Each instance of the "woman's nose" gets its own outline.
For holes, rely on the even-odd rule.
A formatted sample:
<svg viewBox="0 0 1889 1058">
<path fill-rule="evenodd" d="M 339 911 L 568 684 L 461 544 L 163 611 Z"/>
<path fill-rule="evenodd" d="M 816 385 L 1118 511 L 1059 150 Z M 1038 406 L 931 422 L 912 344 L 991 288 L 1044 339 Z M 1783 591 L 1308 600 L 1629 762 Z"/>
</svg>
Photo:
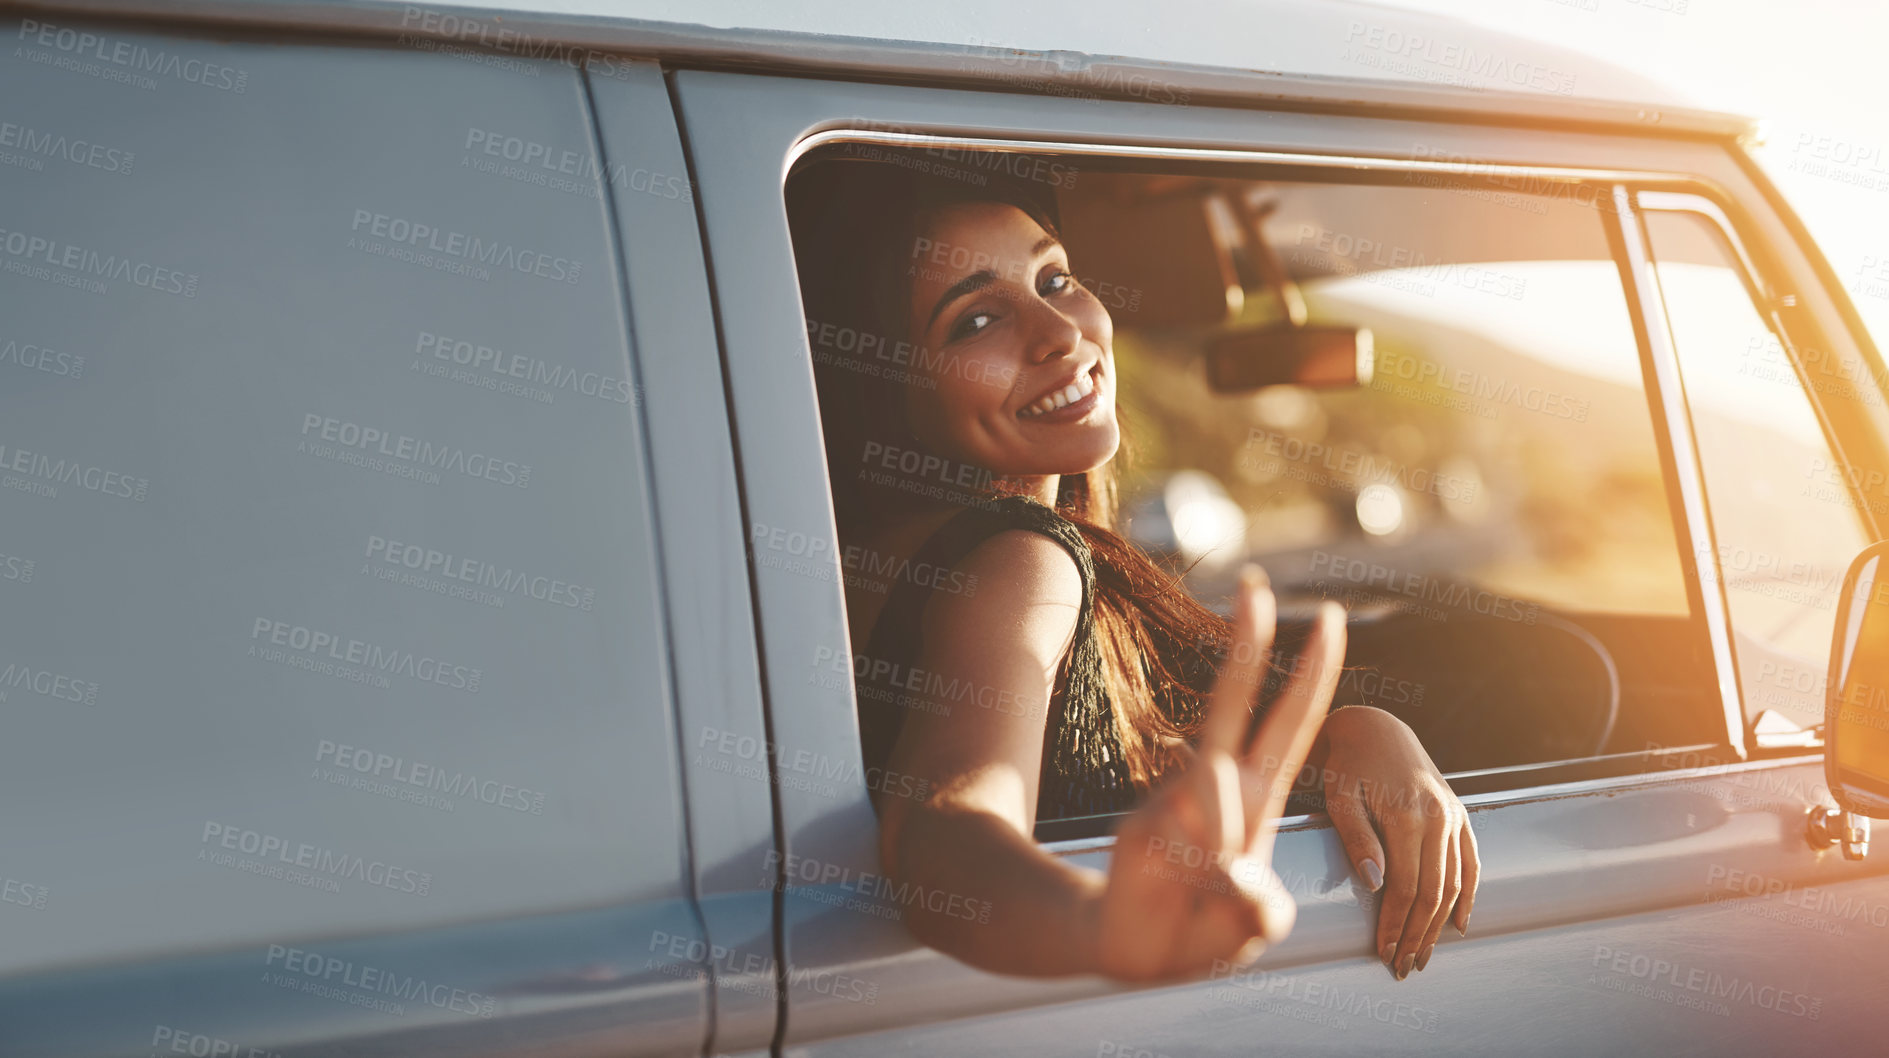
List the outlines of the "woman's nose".
<svg viewBox="0 0 1889 1058">
<path fill-rule="evenodd" d="M 1076 321 L 1050 304 L 1039 301 L 1028 307 L 1029 327 L 1029 347 L 1027 352 L 1030 363 L 1041 363 L 1075 354 L 1082 340 L 1082 330 Z"/>
</svg>

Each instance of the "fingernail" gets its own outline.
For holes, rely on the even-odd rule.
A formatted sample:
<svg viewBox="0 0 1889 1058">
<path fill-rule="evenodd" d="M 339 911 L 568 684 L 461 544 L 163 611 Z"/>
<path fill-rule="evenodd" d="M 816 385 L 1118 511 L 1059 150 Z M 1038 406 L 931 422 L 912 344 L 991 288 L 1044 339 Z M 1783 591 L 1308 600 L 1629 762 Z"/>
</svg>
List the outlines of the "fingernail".
<svg viewBox="0 0 1889 1058">
<path fill-rule="evenodd" d="M 1459 933 L 1459 936 L 1466 936 L 1466 925 L 1455 926 Z"/>
<path fill-rule="evenodd" d="M 1412 970 L 1416 957 L 1412 955 L 1406 955 L 1399 960 L 1399 967 L 1396 974 L 1398 980 L 1404 980 Z"/>
<path fill-rule="evenodd" d="M 1262 567 L 1256 564 L 1249 564 L 1243 567 L 1241 574 L 1241 581 L 1244 586 L 1256 590 L 1270 587 L 1270 580 Z"/>
<path fill-rule="evenodd" d="M 1375 860 L 1368 859 L 1363 862 L 1361 870 L 1371 892 L 1375 892 L 1383 886 L 1383 874 Z"/>
<path fill-rule="evenodd" d="M 1394 970 L 1394 960 L 1396 949 L 1396 943 L 1392 942 L 1385 945 L 1380 955 L 1382 961 L 1387 968 Z"/>
<path fill-rule="evenodd" d="M 1426 968 L 1434 949 L 1434 943 L 1424 949 L 1416 962 L 1416 968 L 1419 972 Z"/>
</svg>

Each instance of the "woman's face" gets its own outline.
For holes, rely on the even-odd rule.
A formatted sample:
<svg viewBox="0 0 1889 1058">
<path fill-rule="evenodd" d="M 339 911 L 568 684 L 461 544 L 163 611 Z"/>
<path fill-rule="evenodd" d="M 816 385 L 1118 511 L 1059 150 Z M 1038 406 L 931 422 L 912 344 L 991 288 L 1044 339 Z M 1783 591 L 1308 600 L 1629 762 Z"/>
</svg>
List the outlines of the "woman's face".
<svg viewBox="0 0 1889 1058">
<path fill-rule="evenodd" d="M 1064 248 L 1022 210 L 1000 202 L 954 204 L 934 213 L 915 244 L 910 262 L 912 342 L 921 351 L 917 373 L 936 384 L 907 386 L 907 414 L 916 436 L 936 453 L 1004 476 L 1023 477 L 1084 473 L 1111 458 L 1119 443 L 1111 344 L 1113 323 L 1103 305 L 1072 275 Z"/>
</svg>

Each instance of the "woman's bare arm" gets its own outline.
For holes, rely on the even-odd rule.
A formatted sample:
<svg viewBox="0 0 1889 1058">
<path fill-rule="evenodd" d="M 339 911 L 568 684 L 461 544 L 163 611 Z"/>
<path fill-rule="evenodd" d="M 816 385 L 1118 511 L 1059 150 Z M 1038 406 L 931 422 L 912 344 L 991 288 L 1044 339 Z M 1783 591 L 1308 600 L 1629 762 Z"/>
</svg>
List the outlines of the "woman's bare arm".
<svg viewBox="0 0 1889 1058">
<path fill-rule="evenodd" d="M 956 694 L 907 713 L 888 770 L 924 781 L 931 794 L 921 802 L 888 797 L 881 806 L 881 862 L 888 875 L 899 882 L 943 890 L 942 913 L 910 901 L 907 926 L 923 941 L 973 965 L 1004 972 L 1051 976 L 1096 971 L 1096 916 L 1105 878 L 1098 872 L 1068 865 L 1038 848 L 1032 835 L 1048 708 L 1058 671 L 1072 642 L 1081 600 L 1080 572 L 1063 546 L 1042 534 L 1014 529 L 993 535 L 972 551 L 958 567 L 980 590 L 973 596 L 937 592 L 923 613 L 923 645 L 914 666 Z"/>
</svg>

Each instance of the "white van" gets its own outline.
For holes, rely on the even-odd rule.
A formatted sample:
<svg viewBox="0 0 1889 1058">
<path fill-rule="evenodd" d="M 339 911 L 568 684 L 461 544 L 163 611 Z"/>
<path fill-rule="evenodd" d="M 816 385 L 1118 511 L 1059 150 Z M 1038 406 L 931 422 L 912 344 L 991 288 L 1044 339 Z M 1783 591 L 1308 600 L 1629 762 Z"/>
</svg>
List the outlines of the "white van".
<svg viewBox="0 0 1889 1058">
<path fill-rule="evenodd" d="M 1750 121 L 1668 105 L 1637 79 L 1569 54 L 1367 4 L 1127 7 L 816 13 L 795 33 L 728 5 L 622 14 L 590 6 L 80 0 L 0 9 L 0 805 L 0 1055 L 987 1055 L 1859 1053 L 1881 1036 L 1889 893 L 1860 812 L 1882 811 L 1880 716 L 1829 688 L 1871 686 L 1874 563 L 1889 508 L 1882 360 L 1823 256 L 1746 150 Z M 1408 718 L 1471 810 L 1484 864 L 1474 927 L 1398 983 L 1370 953 L 1370 908 L 1316 805 L 1284 822 L 1273 864 L 1300 903 L 1296 928 L 1252 970 L 1156 989 L 991 976 L 917 944 L 899 920 L 909 893 L 879 878 L 855 709 L 843 587 L 811 355 L 828 336 L 802 312 L 785 201 L 790 183 L 893 153 L 969 181 L 1000 170 L 1057 200 L 1077 268 L 1111 310 L 1149 446 L 1134 502 L 1136 539 L 1189 563 L 1203 598 L 1224 591 L 1230 556 L 1264 563 L 1288 609 L 1335 597 L 1353 610 L 1350 696 Z M 1056 854 L 1106 864 L 1108 816 L 1040 825 Z M 1343 337 L 1339 376 L 1291 375 L 1269 351 L 1326 349 L 1307 334 Z M 1068 17 L 1075 48 L 1034 51 Z"/>
</svg>

